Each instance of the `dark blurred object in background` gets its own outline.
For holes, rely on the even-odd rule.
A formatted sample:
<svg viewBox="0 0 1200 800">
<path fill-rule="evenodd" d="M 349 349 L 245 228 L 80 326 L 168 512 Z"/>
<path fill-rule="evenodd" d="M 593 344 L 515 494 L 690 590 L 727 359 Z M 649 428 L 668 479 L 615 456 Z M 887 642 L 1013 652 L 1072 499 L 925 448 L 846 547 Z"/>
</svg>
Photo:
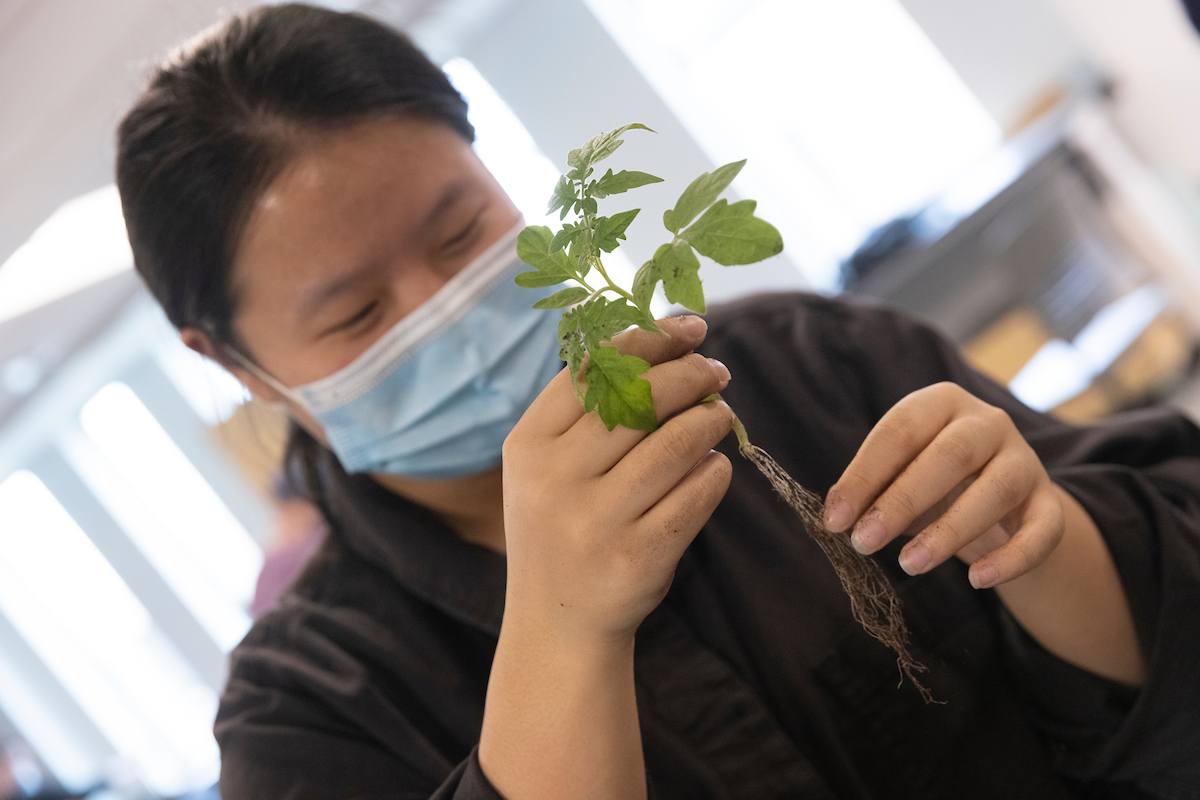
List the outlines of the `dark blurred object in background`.
<svg viewBox="0 0 1200 800">
<path fill-rule="evenodd" d="M 1186 314 L 1182 297 L 1162 282 L 1167 273 L 1154 253 L 1130 234 L 1149 235 L 1145 225 L 1120 224 L 1119 209 L 1131 180 L 1127 172 L 1113 167 L 1111 138 L 1103 115 L 1108 91 L 1092 91 L 1079 100 L 1064 100 L 973 168 L 926 207 L 878 228 L 841 267 L 844 290 L 878 299 L 932 322 L 959 344 L 971 365 L 1008 388 L 1027 405 L 1073 422 L 1091 422 L 1112 413 L 1153 403 L 1179 388 L 1194 368 L 1197 336 Z"/>
<path fill-rule="evenodd" d="M 1183 3 L 1194 26 L 1200 31 L 1200 0 L 1182 0 Z"/>
</svg>

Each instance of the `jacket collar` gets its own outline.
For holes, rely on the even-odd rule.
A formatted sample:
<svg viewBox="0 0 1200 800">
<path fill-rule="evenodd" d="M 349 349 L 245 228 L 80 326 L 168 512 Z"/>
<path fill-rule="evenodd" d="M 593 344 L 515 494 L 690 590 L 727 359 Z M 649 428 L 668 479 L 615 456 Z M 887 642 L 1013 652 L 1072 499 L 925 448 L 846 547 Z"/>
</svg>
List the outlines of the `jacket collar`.
<svg viewBox="0 0 1200 800">
<path fill-rule="evenodd" d="M 349 475 L 335 468 L 326 480 L 327 494 L 336 534 L 345 547 L 363 559 L 387 572 L 407 590 L 453 617 L 498 637 L 503 615 L 506 579 L 506 560 L 504 556 L 482 546 L 465 541 L 428 510 L 386 489 L 366 474 Z"/>
</svg>

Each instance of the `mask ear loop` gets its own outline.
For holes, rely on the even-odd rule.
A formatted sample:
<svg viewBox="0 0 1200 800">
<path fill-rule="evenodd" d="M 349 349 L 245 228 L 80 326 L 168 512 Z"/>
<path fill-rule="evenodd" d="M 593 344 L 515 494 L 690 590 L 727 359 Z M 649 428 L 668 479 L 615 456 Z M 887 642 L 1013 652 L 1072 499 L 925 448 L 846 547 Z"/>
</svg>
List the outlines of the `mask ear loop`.
<svg viewBox="0 0 1200 800">
<path fill-rule="evenodd" d="M 307 405 L 301 397 L 292 389 L 283 384 L 233 347 L 226 345 L 223 349 L 234 360 L 249 372 L 289 400 L 301 408 L 307 409 Z"/>
</svg>

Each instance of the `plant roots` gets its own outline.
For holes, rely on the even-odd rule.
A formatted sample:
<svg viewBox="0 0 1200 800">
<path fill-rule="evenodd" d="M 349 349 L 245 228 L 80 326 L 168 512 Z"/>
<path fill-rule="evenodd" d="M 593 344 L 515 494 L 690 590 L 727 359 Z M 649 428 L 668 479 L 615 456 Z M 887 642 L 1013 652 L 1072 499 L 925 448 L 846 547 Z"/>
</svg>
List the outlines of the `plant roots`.
<svg viewBox="0 0 1200 800">
<path fill-rule="evenodd" d="M 874 560 L 859 553 L 853 548 L 847 535 L 830 532 L 824 525 L 824 505 L 819 497 L 799 484 L 766 452 L 747 441 L 743 427 L 738 433 L 741 454 L 766 477 L 776 494 L 798 514 L 807 532 L 827 556 L 850 600 L 853 616 L 869 634 L 896 652 L 902 682 L 906 676 L 917 689 L 926 703 L 935 702 L 929 690 L 918 680 L 916 673 L 927 671 L 926 667 L 914 659 L 909 651 L 909 635 L 898 596 L 880 567 Z"/>
</svg>

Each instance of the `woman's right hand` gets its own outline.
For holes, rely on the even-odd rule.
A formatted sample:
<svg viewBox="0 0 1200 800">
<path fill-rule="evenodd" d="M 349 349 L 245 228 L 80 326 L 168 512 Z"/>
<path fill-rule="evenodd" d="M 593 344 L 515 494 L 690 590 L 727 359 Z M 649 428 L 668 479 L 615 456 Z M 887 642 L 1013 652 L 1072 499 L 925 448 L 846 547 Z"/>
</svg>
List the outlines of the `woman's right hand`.
<svg viewBox="0 0 1200 800">
<path fill-rule="evenodd" d="M 726 385 L 729 375 L 724 366 L 691 352 L 703 341 L 707 326 L 697 317 L 659 321 L 664 333 L 628 332 L 613 339 L 622 352 L 645 358 L 660 426 L 652 434 L 619 427 L 609 432 L 596 414 L 584 414 L 564 369 L 543 391 L 505 441 L 503 471 L 508 578 L 504 618 L 490 676 L 478 755 L 481 767 L 499 793 L 510 800 L 640 800 L 647 795 L 634 680 L 634 633 L 645 616 L 664 598 L 679 559 L 727 490 L 732 472 L 728 459 L 710 449 L 732 429 L 733 413 L 723 402 L 696 403 Z"/>
<path fill-rule="evenodd" d="M 559 636 L 597 641 L 631 639 L 639 624 L 667 593 L 679 558 L 722 499 L 732 475 L 728 458 L 711 450 L 731 429 L 734 414 L 724 402 L 696 403 L 727 385 L 730 372 L 721 364 L 692 352 L 703 340 L 708 326 L 699 318 L 690 316 L 659 321 L 663 334 L 632 330 L 613 339 L 623 353 L 639 356 L 652 365 L 647 375 L 661 426 L 651 433 L 620 427 L 609 432 L 596 414 L 584 414 L 564 369 L 545 389 L 511 433 L 504 446 L 505 537 L 508 562 L 506 625 L 517 616 Z"/>
</svg>

